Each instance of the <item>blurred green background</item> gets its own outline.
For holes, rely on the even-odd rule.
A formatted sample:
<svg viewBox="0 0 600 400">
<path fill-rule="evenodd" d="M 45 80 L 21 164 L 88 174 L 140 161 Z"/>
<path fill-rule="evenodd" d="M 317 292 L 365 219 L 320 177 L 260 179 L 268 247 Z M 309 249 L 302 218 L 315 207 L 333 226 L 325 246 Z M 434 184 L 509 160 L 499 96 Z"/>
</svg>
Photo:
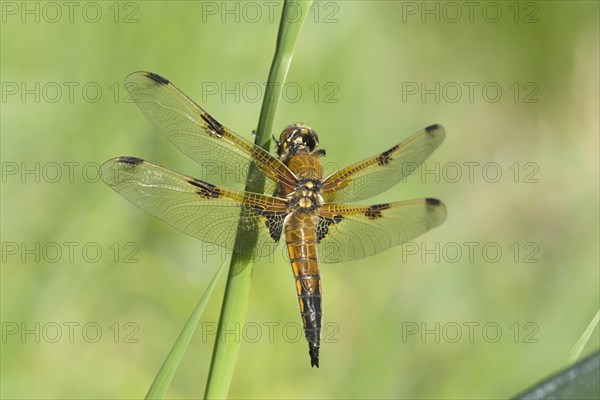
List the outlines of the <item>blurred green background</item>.
<svg viewBox="0 0 600 400">
<path fill-rule="evenodd" d="M 563 367 L 568 353 L 599 308 L 599 157 L 599 7 L 597 2 L 461 2 L 317 1 L 301 33 L 289 76 L 289 90 L 276 118 L 276 127 L 303 120 L 318 131 L 330 166 L 343 166 L 387 149 L 420 128 L 436 122 L 445 125 L 448 138 L 426 163 L 426 175 L 417 174 L 373 202 L 435 196 L 445 201 L 450 215 L 442 226 L 408 244 L 366 260 L 322 267 L 326 329 L 320 369 L 310 369 L 306 343 L 298 330 L 300 319 L 290 266 L 283 257 L 256 264 L 247 325 L 237 332 L 243 342 L 230 393 L 231 398 L 507 398 Z M 167 142 L 126 98 L 122 79 L 132 71 L 149 70 L 165 76 L 227 126 L 249 139 L 258 119 L 261 92 L 271 63 L 281 6 L 278 2 L 74 2 L 73 9 L 61 2 L 2 2 L 1 69 L 2 242 L 1 293 L 1 398 L 141 398 L 223 256 L 131 205 L 96 178 L 98 165 L 115 156 L 131 154 L 194 176 L 197 166 Z M 168 393 L 170 398 L 199 398 L 204 391 L 224 283 L 222 279 Z M 583 354 L 599 348 L 597 328 Z"/>
</svg>

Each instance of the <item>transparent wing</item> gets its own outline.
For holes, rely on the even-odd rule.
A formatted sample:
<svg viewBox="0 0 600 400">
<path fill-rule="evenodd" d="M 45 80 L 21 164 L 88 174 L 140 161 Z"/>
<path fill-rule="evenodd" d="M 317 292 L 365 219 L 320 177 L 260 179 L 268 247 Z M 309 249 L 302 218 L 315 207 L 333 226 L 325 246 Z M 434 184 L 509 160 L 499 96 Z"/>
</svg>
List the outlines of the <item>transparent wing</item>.
<svg viewBox="0 0 600 400">
<path fill-rule="evenodd" d="M 329 176 L 324 180 L 322 192 L 326 203 L 342 203 L 358 201 L 372 197 L 392 187 L 417 170 L 423 162 L 441 143 L 444 139 L 445 133 L 442 125 L 432 125 L 421 130 L 399 144 L 382 153 L 347 167 Z"/>
<path fill-rule="evenodd" d="M 102 179 L 117 192 L 142 209 L 156 216 L 184 233 L 209 243 L 256 258 L 268 256 L 273 252 L 280 237 L 287 206 L 284 200 L 269 196 L 246 192 L 239 192 L 220 187 L 182 175 L 135 157 L 120 157 L 108 161 L 102 165 L 100 172 Z M 256 246 L 252 246 L 250 241 L 240 242 L 234 247 L 236 233 L 238 229 L 249 237 L 258 236 Z"/>
<path fill-rule="evenodd" d="M 446 208 L 440 200 L 428 198 L 368 206 L 354 206 L 334 204 L 324 204 L 317 221 L 317 233 L 319 240 L 319 261 L 325 263 L 331 263 L 356 260 L 371 256 L 410 240 L 441 224 L 446 219 Z"/>
<path fill-rule="evenodd" d="M 241 137 L 219 123 L 164 77 L 148 72 L 134 72 L 126 78 L 125 85 L 132 98 L 147 117 L 160 131 L 170 141 L 185 154 L 200 164 L 203 168 L 201 176 L 205 179 L 232 187 L 244 187 L 248 182 L 251 186 L 262 177 L 267 177 L 267 192 L 272 193 L 277 182 L 281 182 L 284 186 L 295 187 L 296 177 L 281 161 L 266 151 Z M 252 175 L 248 177 L 248 172 L 253 164 L 256 168 Z"/>
</svg>

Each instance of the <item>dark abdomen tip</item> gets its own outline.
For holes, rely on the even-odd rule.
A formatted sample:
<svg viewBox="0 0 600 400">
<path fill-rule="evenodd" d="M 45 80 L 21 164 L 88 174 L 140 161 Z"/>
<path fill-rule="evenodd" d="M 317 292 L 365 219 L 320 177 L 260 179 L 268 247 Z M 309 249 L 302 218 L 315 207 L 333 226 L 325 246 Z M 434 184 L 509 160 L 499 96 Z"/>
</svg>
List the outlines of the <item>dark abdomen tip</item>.
<svg viewBox="0 0 600 400">
<path fill-rule="evenodd" d="M 309 343 L 309 353 L 311 360 L 311 367 L 315 367 L 319 368 L 319 346 L 311 343 Z"/>
</svg>

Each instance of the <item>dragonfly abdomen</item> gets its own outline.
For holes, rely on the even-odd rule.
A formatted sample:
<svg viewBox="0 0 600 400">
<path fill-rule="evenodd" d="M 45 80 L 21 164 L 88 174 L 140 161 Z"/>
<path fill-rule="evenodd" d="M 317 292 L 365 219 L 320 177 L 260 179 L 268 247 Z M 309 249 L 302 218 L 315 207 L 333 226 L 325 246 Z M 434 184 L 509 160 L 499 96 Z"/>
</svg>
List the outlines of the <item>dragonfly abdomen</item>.
<svg viewBox="0 0 600 400">
<path fill-rule="evenodd" d="M 320 276 L 317 253 L 315 227 L 312 216 L 306 213 L 292 213 L 285 230 L 287 247 L 295 279 L 298 299 L 306 338 L 309 344 L 309 351 L 312 366 L 319 366 L 319 352 L 322 310 Z"/>
</svg>

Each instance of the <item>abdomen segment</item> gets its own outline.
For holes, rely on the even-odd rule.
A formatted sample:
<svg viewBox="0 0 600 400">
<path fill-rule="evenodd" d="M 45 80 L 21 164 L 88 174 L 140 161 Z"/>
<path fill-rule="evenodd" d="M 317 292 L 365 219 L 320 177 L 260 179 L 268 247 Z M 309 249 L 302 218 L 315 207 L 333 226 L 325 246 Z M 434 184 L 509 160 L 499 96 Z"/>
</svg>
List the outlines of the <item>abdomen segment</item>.
<svg viewBox="0 0 600 400">
<path fill-rule="evenodd" d="M 316 236 L 313 218 L 310 214 L 302 213 L 292 213 L 285 227 L 286 241 L 296 285 L 298 299 L 306 338 L 308 342 L 312 366 L 319 366 L 319 353 L 322 309 L 321 304 L 321 295 L 320 274 L 318 264 Z"/>
</svg>

